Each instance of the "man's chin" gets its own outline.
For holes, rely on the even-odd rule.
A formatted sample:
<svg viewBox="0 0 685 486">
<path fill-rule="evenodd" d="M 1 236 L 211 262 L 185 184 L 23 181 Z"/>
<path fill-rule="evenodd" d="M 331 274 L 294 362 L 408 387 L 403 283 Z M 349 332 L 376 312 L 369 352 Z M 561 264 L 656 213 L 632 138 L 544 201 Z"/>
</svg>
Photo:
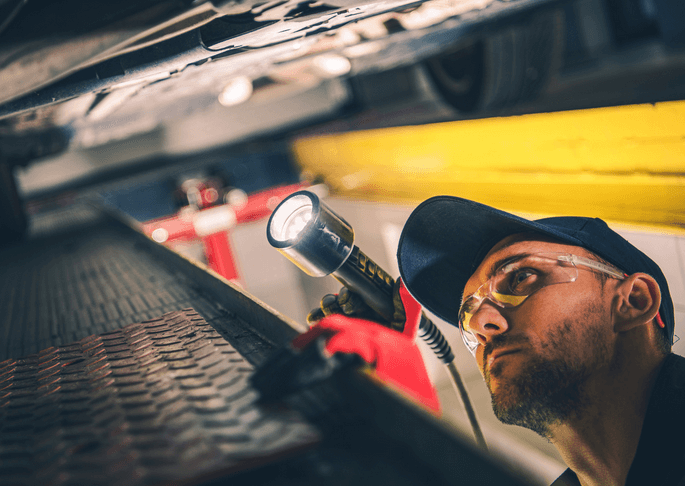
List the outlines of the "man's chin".
<svg viewBox="0 0 685 486">
<path fill-rule="evenodd" d="M 575 369 L 560 361 L 548 362 L 528 362 L 527 366 L 503 366 L 496 361 L 486 375 L 486 383 L 491 394 L 493 411 L 499 420 L 505 424 L 518 425 L 532 430 L 544 437 L 549 438 L 549 428 L 552 424 L 562 421 L 582 409 L 583 403 L 581 390 L 585 375 L 582 369 Z"/>
<path fill-rule="evenodd" d="M 491 378 L 488 384 L 488 387 L 491 397 L 493 409 L 497 413 L 498 409 L 505 411 L 514 407 L 521 403 L 526 401 L 526 397 L 522 397 L 518 389 L 519 388 L 508 385 L 499 379 L 495 379 Z"/>
</svg>

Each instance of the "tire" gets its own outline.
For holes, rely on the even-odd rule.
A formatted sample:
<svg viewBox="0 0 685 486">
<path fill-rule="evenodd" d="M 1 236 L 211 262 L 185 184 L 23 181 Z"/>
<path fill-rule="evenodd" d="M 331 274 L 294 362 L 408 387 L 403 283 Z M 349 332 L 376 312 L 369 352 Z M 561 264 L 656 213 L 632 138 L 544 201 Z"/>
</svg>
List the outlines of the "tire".
<svg viewBox="0 0 685 486">
<path fill-rule="evenodd" d="M 560 56 L 563 34 L 561 12 L 546 12 L 536 16 L 528 23 L 507 28 L 427 61 L 426 68 L 437 90 L 445 101 L 461 112 L 468 113 L 497 111 L 535 98 L 545 86 Z"/>
</svg>

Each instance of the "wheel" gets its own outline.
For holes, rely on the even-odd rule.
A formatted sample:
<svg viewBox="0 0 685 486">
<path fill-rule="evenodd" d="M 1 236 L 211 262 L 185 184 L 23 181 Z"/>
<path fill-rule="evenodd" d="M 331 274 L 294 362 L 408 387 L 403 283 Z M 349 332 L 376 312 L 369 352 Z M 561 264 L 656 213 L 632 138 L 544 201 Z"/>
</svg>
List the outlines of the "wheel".
<svg viewBox="0 0 685 486">
<path fill-rule="evenodd" d="M 562 27 L 561 12 L 547 12 L 536 16 L 528 23 L 507 28 L 428 60 L 425 65 L 434 85 L 445 101 L 461 112 L 468 113 L 498 110 L 531 100 L 543 89 L 561 52 Z"/>
</svg>

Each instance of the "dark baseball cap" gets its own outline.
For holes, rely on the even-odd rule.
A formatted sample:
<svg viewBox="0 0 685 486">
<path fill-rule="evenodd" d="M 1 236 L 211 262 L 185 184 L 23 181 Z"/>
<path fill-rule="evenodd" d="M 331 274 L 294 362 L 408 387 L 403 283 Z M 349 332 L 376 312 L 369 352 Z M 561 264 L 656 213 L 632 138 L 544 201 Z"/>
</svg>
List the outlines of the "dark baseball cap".
<svg viewBox="0 0 685 486">
<path fill-rule="evenodd" d="M 412 295 L 427 309 L 450 324 L 458 325 L 458 313 L 464 288 L 468 280 L 488 253 L 499 241 L 513 234 L 533 232 L 551 237 L 571 245 L 583 247 L 609 262 L 627 274 L 639 272 L 651 275 L 659 284 L 662 299 L 659 313 L 672 343 L 675 325 L 673 304 L 666 279 L 656 263 L 607 226 L 601 219 L 582 217 L 553 217 L 531 221 L 473 201 L 451 196 L 438 196 L 426 200 L 414 210 L 406 222 L 401 235 L 397 254 L 401 277 Z"/>
</svg>

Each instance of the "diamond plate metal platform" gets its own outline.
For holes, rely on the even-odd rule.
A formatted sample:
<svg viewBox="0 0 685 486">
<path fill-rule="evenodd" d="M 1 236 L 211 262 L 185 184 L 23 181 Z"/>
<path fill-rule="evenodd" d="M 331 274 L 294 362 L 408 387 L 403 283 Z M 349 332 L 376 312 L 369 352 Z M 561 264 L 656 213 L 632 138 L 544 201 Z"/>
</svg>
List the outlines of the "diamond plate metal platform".
<svg viewBox="0 0 685 486">
<path fill-rule="evenodd" d="M 209 322 L 228 333 L 236 334 L 236 328 L 253 335 L 249 326 L 226 307 L 233 303 L 219 301 L 181 267 L 190 267 L 201 278 L 206 278 L 206 272 L 145 238 L 98 208 L 87 205 L 76 205 L 37 215 L 31 220 L 31 237 L 27 242 L 0 250 L 0 360 L 32 354 L 51 346 L 59 346 L 92 335 L 117 329 L 125 325 L 156 317 L 166 312 L 192 307 Z M 248 339 L 250 345 L 267 346 L 264 339 Z M 217 291 L 227 295 L 227 290 L 222 288 Z"/>
<path fill-rule="evenodd" d="M 186 309 L 106 333 L 90 336 L 72 344 L 50 348 L 21 359 L 10 359 L 0 363 L 0 482 L 7 484 L 69 485 L 74 484 L 121 484 L 134 485 L 180 482 L 232 472 L 314 444 L 319 441 L 318 432 L 292 412 L 271 410 L 267 413 L 255 405 L 256 392 L 246 383 L 253 367 L 193 309 Z"/>
<path fill-rule="evenodd" d="M 34 224 L 34 238 L 25 243 L 0 252 L 0 332 L 0 359 L 31 354 L 50 346 L 59 346 L 92 334 L 116 329 L 125 325 L 151 318 L 165 312 L 191 306 L 201 311 L 209 320 L 219 315 L 216 307 L 184 285 L 169 271 L 150 258 L 130 236 L 114 227 L 94 209 L 86 207 L 61 211 L 38 219 Z"/>
</svg>

